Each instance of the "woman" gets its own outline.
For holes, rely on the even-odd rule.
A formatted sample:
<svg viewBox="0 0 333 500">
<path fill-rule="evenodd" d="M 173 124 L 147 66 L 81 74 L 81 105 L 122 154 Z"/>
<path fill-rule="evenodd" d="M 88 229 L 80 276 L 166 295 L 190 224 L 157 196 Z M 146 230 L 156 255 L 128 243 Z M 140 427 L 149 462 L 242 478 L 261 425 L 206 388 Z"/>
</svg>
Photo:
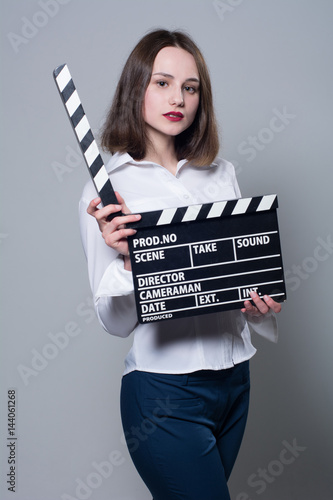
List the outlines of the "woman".
<svg viewBox="0 0 333 500">
<path fill-rule="evenodd" d="M 240 310 L 138 325 L 137 320 L 127 238 L 136 232 L 127 226 L 140 218 L 140 212 L 213 201 L 240 198 L 233 165 L 216 157 L 219 147 L 209 75 L 204 59 L 194 42 L 184 33 L 156 30 L 145 36 L 136 46 L 125 64 L 102 135 L 102 146 L 113 155 L 107 167 L 120 204 L 98 208 L 101 198 L 95 198 L 92 182 L 85 187 L 80 203 L 81 231 L 98 318 L 107 332 L 124 338 L 133 333 L 133 345 L 126 358 L 121 394 L 122 421 L 129 451 L 139 473 L 156 500 L 229 500 L 227 483 L 241 443 L 247 416 L 249 396 L 249 360 L 255 353 L 250 336 L 250 329 L 276 341 L 277 331 L 275 315 L 282 307 L 271 298 L 252 294 L 253 304 L 248 300 Z M 127 215 L 108 221 L 108 216 L 120 210 Z"/>
</svg>

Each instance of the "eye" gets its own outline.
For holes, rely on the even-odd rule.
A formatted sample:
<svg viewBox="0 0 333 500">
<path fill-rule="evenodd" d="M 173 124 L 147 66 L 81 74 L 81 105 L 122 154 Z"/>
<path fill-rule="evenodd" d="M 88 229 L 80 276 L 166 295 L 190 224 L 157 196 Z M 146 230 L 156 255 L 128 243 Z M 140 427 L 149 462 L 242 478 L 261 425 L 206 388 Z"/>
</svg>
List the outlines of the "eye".
<svg viewBox="0 0 333 500">
<path fill-rule="evenodd" d="M 167 86 L 168 85 L 166 81 L 158 81 L 156 82 L 159 87 L 163 88 Z"/>
<path fill-rule="evenodd" d="M 184 88 L 188 93 L 193 94 L 197 92 L 198 90 L 197 88 L 190 86 L 185 86 Z"/>
</svg>

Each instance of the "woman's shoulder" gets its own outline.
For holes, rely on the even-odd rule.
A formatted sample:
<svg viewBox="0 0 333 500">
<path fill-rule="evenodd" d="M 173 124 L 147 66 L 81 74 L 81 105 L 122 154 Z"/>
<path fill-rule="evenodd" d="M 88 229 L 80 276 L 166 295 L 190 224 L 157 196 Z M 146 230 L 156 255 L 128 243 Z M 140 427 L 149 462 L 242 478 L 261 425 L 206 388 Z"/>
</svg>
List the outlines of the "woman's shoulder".
<svg viewBox="0 0 333 500">
<path fill-rule="evenodd" d="M 223 171 L 228 171 L 231 173 L 235 171 L 234 165 L 229 161 L 219 156 L 217 156 L 212 163 L 201 166 L 195 164 L 195 162 L 190 161 L 186 160 L 183 160 L 179 163 L 190 168 L 200 170 L 212 171 L 210 172 L 225 170 Z"/>
<path fill-rule="evenodd" d="M 219 178 L 223 177 L 224 181 L 228 182 L 233 183 L 236 177 L 235 168 L 233 163 L 219 156 L 214 159 L 213 163 L 207 166 L 206 168 L 208 175 L 211 179 L 215 178 Z"/>
<path fill-rule="evenodd" d="M 214 161 L 211 165 L 213 167 L 215 167 L 219 169 L 231 172 L 235 172 L 235 168 L 232 162 L 229 161 L 221 157 L 216 157 Z"/>
</svg>

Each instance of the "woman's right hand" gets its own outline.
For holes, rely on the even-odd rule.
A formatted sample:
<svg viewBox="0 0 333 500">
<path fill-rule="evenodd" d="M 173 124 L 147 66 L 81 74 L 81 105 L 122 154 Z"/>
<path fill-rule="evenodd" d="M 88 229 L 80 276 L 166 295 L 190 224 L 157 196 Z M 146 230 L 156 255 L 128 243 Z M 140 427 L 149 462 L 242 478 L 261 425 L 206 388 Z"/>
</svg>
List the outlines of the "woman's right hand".
<svg viewBox="0 0 333 500">
<path fill-rule="evenodd" d="M 136 230 L 134 229 L 126 228 L 125 224 L 138 221 L 142 216 L 138 214 L 131 214 L 122 197 L 116 191 L 116 195 L 119 205 L 115 205 L 111 204 L 99 209 L 97 208 L 101 201 L 100 197 L 93 199 L 90 203 L 86 212 L 95 218 L 106 244 L 124 256 L 124 265 L 126 270 L 131 270 L 127 237 L 135 234 Z M 115 216 L 111 221 L 106 220 L 110 214 L 121 212 L 126 215 Z"/>
</svg>

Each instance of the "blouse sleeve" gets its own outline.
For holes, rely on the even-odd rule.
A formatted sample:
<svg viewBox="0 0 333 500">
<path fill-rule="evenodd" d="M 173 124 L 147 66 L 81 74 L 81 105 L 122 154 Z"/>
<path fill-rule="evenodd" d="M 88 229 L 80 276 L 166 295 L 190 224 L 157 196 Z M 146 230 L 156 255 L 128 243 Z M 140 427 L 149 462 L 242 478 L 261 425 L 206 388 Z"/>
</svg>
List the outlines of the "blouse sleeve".
<svg viewBox="0 0 333 500">
<path fill-rule="evenodd" d="M 278 328 L 277 319 L 275 313 L 271 311 L 264 315 L 259 317 L 255 317 L 247 316 L 247 322 L 250 328 L 250 331 L 258 334 L 268 340 L 275 343 L 278 341 Z"/>
<path fill-rule="evenodd" d="M 95 219 L 87 213 L 87 208 L 90 202 L 96 195 L 88 188 L 84 192 L 79 204 L 79 216 L 81 237 L 87 261 L 89 280 L 93 295 L 95 308 L 98 319 L 105 330 L 111 334 L 121 337 L 127 337 L 133 330 L 137 324 L 137 320 L 132 273 L 124 269 L 123 258 L 117 252 L 106 245 Z"/>
<path fill-rule="evenodd" d="M 255 317 L 251 316 L 245 314 L 247 322 L 251 332 L 255 332 L 266 339 L 276 343 L 278 339 L 278 327 L 276 315 L 270 310 L 268 313 L 264 315 L 259 317 Z M 241 198 L 241 193 L 236 176 L 235 170 L 232 164 L 231 172 L 233 185 L 237 198 Z"/>
</svg>

